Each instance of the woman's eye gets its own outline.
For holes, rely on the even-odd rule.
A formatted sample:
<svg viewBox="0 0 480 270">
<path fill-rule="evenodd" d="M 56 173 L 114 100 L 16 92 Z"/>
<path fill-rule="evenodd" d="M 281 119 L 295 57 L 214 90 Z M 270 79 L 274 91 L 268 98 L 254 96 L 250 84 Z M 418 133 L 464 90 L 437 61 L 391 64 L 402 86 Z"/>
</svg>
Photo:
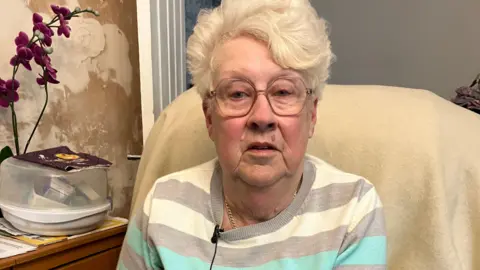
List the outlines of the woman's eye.
<svg viewBox="0 0 480 270">
<path fill-rule="evenodd" d="M 282 89 L 280 89 L 276 91 L 272 94 L 275 96 L 287 96 L 292 94 L 292 92 L 288 90 Z"/>
<path fill-rule="evenodd" d="M 237 99 L 244 98 L 248 96 L 246 92 L 240 91 L 236 91 L 232 92 L 229 96 L 231 97 L 229 98 Z"/>
</svg>

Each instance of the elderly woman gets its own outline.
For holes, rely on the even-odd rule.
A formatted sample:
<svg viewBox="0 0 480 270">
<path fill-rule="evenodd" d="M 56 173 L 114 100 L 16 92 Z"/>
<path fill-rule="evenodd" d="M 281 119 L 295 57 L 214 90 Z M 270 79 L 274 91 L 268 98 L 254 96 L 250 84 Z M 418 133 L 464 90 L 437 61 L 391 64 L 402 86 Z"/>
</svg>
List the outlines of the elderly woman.
<svg viewBox="0 0 480 270">
<path fill-rule="evenodd" d="M 325 21 L 320 19 L 307 0 L 223 0 L 221 7 L 201 13 L 193 33 L 188 42 L 188 60 L 194 83 L 203 99 L 203 109 L 208 133 L 215 145 L 218 157 L 212 161 L 158 179 L 131 221 L 120 257 L 119 269 L 276 269 L 384 269 L 386 262 L 386 241 L 381 203 L 373 185 L 361 177 L 343 172 L 315 157 L 306 154 L 307 144 L 314 131 L 321 92 L 326 82 L 332 57 Z"/>
</svg>

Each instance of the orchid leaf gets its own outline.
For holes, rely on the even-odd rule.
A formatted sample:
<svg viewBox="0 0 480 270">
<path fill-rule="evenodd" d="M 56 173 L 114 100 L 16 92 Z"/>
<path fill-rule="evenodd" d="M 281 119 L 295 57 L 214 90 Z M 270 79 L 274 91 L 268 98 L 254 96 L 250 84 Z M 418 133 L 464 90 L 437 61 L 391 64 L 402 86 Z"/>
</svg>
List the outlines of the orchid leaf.
<svg viewBox="0 0 480 270">
<path fill-rule="evenodd" d="M 14 155 L 10 147 L 9 146 L 5 146 L 0 152 L 0 164 L 6 159 L 10 157 L 14 156 Z"/>
</svg>

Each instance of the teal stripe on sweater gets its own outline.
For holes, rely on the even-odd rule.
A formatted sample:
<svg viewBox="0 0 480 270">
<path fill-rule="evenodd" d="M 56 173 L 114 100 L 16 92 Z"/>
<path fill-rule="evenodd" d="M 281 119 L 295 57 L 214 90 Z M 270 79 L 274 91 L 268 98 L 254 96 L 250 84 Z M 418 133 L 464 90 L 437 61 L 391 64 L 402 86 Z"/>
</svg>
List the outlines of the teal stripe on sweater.
<svg viewBox="0 0 480 270">
<path fill-rule="evenodd" d="M 128 270 L 121 261 L 120 261 L 117 266 L 117 270 Z"/>
<path fill-rule="evenodd" d="M 136 225 L 135 222 L 130 222 L 128 230 L 126 236 L 128 245 L 135 251 L 138 255 L 143 256 L 143 249 L 146 244 L 144 240 L 143 239 L 143 235 Z"/>
<path fill-rule="evenodd" d="M 134 252 L 139 256 L 144 259 L 145 263 L 149 270 L 154 268 L 151 263 L 149 254 L 149 250 L 150 250 L 147 243 L 143 240 L 144 238 L 142 233 L 138 228 L 136 225 L 136 222 L 131 222 L 129 225 L 128 231 L 126 235 L 127 241 L 127 243 Z"/>
<path fill-rule="evenodd" d="M 272 261 L 262 265 L 254 267 L 238 268 L 215 266 L 215 269 L 222 270 L 249 269 L 262 270 L 272 270 L 281 269 L 285 270 L 308 269 L 314 266 L 321 266 L 320 270 L 325 269 L 332 269 L 334 265 L 340 266 L 351 265 L 382 265 L 386 264 L 386 239 L 383 235 L 382 236 L 368 237 L 363 239 L 358 243 L 351 246 L 337 257 L 337 251 L 322 252 L 314 255 L 297 258 L 286 258 Z M 167 267 L 172 266 L 176 269 L 209 269 L 209 264 L 194 257 L 184 257 L 166 248 L 161 247 L 157 247 L 161 257 L 163 265 Z M 142 256 L 143 250 L 148 250 L 148 246 L 143 239 L 142 234 L 132 221 L 127 237 L 127 241 L 129 245 L 138 255 Z M 146 266 L 150 268 L 154 268 L 150 265 Z"/>
<path fill-rule="evenodd" d="M 307 256 L 299 258 L 286 258 L 273 261 L 258 266 L 241 268 L 235 268 L 216 265 L 214 261 L 214 269 L 219 270 L 234 270 L 238 269 L 261 270 L 297 270 L 312 269 L 312 267 L 321 270 L 332 270 L 337 255 L 337 251 L 330 251 L 328 252 L 322 252 L 315 255 Z M 206 262 L 194 257 L 184 257 L 166 248 L 161 247 L 157 247 L 159 251 L 164 266 L 168 269 L 209 269 L 210 265 L 210 262 Z"/>
<path fill-rule="evenodd" d="M 361 240 L 357 243 L 347 248 L 343 253 L 339 255 L 336 264 L 337 266 L 352 265 L 382 265 L 386 264 L 386 236 L 373 236 L 371 237 L 366 237 Z"/>
</svg>

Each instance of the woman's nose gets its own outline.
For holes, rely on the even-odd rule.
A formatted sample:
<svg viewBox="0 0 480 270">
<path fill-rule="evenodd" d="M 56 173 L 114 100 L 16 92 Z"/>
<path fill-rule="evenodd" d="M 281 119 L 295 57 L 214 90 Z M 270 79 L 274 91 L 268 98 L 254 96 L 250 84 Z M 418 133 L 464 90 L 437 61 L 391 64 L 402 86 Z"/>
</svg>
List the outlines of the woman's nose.
<svg viewBox="0 0 480 270">
<path fill-rule="evenodd" d="M 256 100 L 252 106 L 250 113 L 248 117 L 247 126 L 254 131 L 263 132 L 274 130 L 277 126 L 277 120 L 275 115 L 268 101 L 266 96 L 263 94 L 259 94 Z"/>
</svg>

